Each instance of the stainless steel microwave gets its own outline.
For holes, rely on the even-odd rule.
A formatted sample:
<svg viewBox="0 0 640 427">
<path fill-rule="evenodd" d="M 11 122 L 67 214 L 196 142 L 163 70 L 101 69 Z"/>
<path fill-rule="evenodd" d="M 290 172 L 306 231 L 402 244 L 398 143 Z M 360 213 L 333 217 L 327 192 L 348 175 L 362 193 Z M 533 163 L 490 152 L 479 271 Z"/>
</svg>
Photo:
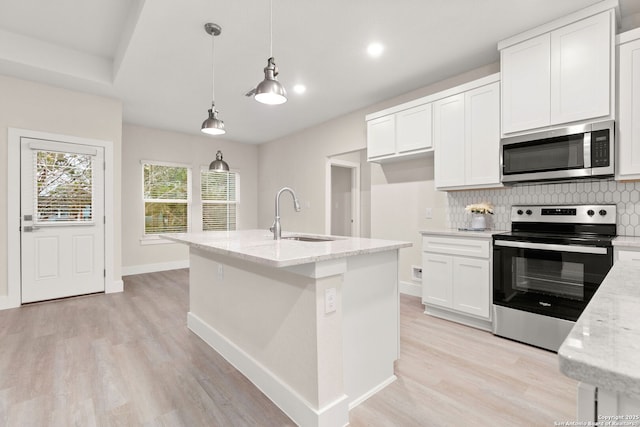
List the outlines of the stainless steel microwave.
<svg viewBox="0 0 640 427">
<path fill-rule="evenodd" d="M 523 182 L 591 178 L 599 178 L 610 177 L 614 175 L 614 136 L 615 121 L 606 121 L 579 125 L 536 133 L 505 138 L 501 140 L 501 181 L 505 184 L 514 184 Z"/>
</svg>

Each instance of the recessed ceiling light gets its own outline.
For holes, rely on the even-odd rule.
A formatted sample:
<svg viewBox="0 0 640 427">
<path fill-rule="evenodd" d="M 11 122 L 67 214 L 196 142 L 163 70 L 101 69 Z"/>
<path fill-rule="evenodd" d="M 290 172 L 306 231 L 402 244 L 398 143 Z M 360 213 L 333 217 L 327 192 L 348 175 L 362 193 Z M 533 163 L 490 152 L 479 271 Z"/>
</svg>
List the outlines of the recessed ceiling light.
<svg viewBox="0 0 640 427">
<path fill-rule="evenodd" d="M 299 93 L 297 94 L 302 94 L 306 92 L 306 86 L 302 84 L 296 84 L 293 88 L 294 92 Z"/>
<path fill-rule="evenodd" d="M 381 43 L 376 42 L 370 43 L 367 48 L 367 50 L 368 54 L 372 57 L 378 57 L 382 54 L 384 50 L 384 46 Z"/>
</svg>

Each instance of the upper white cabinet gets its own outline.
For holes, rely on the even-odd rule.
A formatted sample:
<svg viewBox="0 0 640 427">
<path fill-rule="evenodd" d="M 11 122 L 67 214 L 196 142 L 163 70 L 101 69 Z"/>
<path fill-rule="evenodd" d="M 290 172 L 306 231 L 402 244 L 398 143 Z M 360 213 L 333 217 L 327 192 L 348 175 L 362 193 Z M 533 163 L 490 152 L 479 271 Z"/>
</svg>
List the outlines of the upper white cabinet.
<svg viewBox="0 0 640 427">
<path fill-rule="evenodd" d="M 499 43 L 501 58 L 502 98 L 502 135 L 510 134 L 597 118 L 614 118 L 615 61 L 613 60 L 615 29 L 615 14 L 613 9 L 601 10 L 614 4 L 606 1 L 557 21 Z"/>
<path fill-rule="evenodd" d="M 439 190 L 473 188 L 485 188 L 501 186 L 499 164 L 500 123 L 499 116 L 500 87 L 496 76 L 493 82 L 481 79 L 482 85 L 438 101 L 434 103 L 434 143 L 436 147 L 435 156 L 435 186 Z"/>
<path fill-rule="evenodd" d="M 378 117 L 367 121 L 367 137 L 368 161 L 379 161 L 425 153 L 433 150 L 432 137 L 432 104 L 427 103 Z"/>
<path fill-rule="evenodd" d="M 390 115 L 371 120 L 367 122 L 367 131 L 368 157 L 371 158 L 390 155 L 394 154 L 396 150 L 395 137 L 395 115 Z"/>
<path fill-rule="evenodd" d="M 395 114 L 396 120 L 396 149 L 399 154 L 421 150 L 433 149 L 432 134 L 432 105 L 429 103 L 401 111 Z"/>
<path fill-rule="evenodd" d="M 547 126 L 550 121 L 550 34 L 545 34 L 510 47 L 501 51 L 502 94 L 502 107 L 503 133 L 507 133 Z"/>
<path fill-rule="evenodd" d="M 617 179 L 640 179 L 640 44 L 640 29 L 635 29 L 619 36 L 619 90 L 618 129 L 617 140 L 618 144 L 617 159 Z"/>
</svg>

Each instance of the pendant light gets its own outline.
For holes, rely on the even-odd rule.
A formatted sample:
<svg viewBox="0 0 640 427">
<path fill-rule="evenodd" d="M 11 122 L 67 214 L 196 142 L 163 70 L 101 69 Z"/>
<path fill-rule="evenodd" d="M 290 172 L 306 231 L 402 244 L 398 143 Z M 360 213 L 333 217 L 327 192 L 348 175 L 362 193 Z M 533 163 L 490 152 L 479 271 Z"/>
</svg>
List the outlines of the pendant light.
<svg viewBox="0 0 640 427">
<path fill-rule="evenodd" d="M 216 154 L 216 160 L 212 161 L 209 166 L 209 170 L 222 171 L 229 171 L 229 165 L 223 160 L 223 156 L 221 151 L 219 149 Z"/>
<path fill-rule="evenodd" d="M 285 103 L 287 100 L 285 88 L 277 81 L 278 70 L 273 55 L 273 33 L 272 29 L 273 13 L 273 0 L 270 0 L 270 56 L 267 61 L 267 65 L 264 69 L 265 79 L 255 88 L 254 97 L 256 101 L 266 104 L 275 105 Z"/>
<path fill-rule="evenodd" d="M 215 107 L 214 76 L 215 78 L 214 69 L 214 41 L 215 37 L 221 34 L 221 28 L 219 25 L 212 23 L 207 23 L 204 27 L 206 32 L 212 37 L 212 100 L 211 109 L 208 110 L 208 118 L 202 123 L 201 132 L 211 135 L 220 135 L 225 133 L 224 122 L 218 118 L 218 112 Z"/>
</svg>

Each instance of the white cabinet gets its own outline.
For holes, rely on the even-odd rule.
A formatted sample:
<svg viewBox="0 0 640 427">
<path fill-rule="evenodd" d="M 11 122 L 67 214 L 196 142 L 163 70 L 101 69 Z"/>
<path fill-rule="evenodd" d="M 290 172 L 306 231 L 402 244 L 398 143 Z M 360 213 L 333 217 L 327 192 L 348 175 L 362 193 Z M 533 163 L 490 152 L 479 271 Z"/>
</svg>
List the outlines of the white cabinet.
<svg viewBox="0 0 640 427">
<path fill-rule="evenodd" d="M 405 110 L 401 111 L 396 114 L 396 149 L 399 154 L 421 150 L 431 149 L 433 147 L 432 138 L 432 105 L 429 103 Z"/>
<path fill-rule="evenodd" d="M 464 172 L 466 167 L 463 160 L 465 153 L 465 125 L 464 94 L 458 94 L 436 102 L 434 110 L 434 136 L 437 146 L 435 154 L 435 184 L 436 188 L 464 186 L 465 181 Z"/>
<path fill-rule="evenodd" d="M 423 281 L 422 297 L 426 313 L 434 315 L 485 329 L 490 329 L 491 285 L 491 268 L 490 236 L 472 238 L 423 234 L 423 255 L 422 275 Z"/>
<path fill-rule="evenodd" d="M 499 148 L 500 139 L 499 108 L 499 84 L 497 81 L 443 99 L 434 103 L 435 181 L 436 189 L 488 188 L 501 186 L 499 164 L 500 155 Z"/>
<path fill-rule="evenodd" d="M 617 179 L 640 179 L 640 120 L 637 120 L 640 116 L 640 28 L 620 35 L 619 56 L 619 89 L 618 128 L 617 141 L 618 145 L 617 162 Z"/>
<path fill-rule="evenodd" d="M 640 261 L 640 248 L 635 248 L 619 249 L 616 247 L 614 247 L 614 261 L 623 260 L 636 261 Z"/>
<path fill-rule="evenodd" d="M 424 153 L 433 150 L 432 137 L 432 107 L 430 103 L 406 109 L 367 121 L 367 137 L 368 161 L 380 161 Z"/>
<path fill-rule="evenodd" d="M 502 135 L 597 118 L 614 118 L 614 74 L 615 66 L 612 58 L 615 24 L 614 10 L 607 10 L 533 37 L 517 36 L 512 39 L 525 39 L 518 42 L 506 41 L 500 42 L 502 86 Z"/>
<path fill-rule="evenodd" d="M 389 116 L 381 117 L 367 122 L 367 133 L 368 157 L 371 158 L 395 154 L 395 118 L 394 114 Z"/>
<path fill-rule="evenodd" d="M 550 80 L 551 76 L 550 65 L 550 34 L 545 34 L 501 50 L 502 102 L 502 130 L 503 134 L 542 127 L 549 125 L 550 119 Z"/>
<path fill-rule="evenodd" d="M 489 300 L 489 296 L 491 291 L 489 269 L 489 262 L 485 259 L 480 259 L 457 257 L 453 257 L 453 309 L 480 317 L 485 318 L 489 318 L 490 307 Z"/>
</svg>

